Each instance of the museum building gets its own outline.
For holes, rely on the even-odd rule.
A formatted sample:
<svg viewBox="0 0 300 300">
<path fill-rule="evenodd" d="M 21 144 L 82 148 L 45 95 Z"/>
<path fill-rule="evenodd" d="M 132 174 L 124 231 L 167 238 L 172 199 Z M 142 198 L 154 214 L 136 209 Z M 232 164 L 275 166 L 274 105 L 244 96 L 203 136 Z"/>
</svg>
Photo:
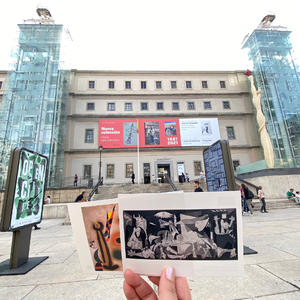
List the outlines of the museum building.
<svg viewBox="0 0 300 300">
<path fill-rule="evenodd" d="M 234 167 L 254 162 L 263 159 L 247 78 L 244 71 L 111 71 L 71 70 L 70 83 L 70 92 L 67 117 L 67 128 L 64 158 L 64 185 L 71 185 L 76 173 L 81 184 L 93 178 L 93 185 L 102 176 L 105 184 L 124 183 L 131 183 L 131 173 L 135 173 L 136 183 L 163 182 L 166 174 L 176 183 L 182 173 L 188 173 L 191 180 L 199 177 L 200 173 L 203 169 L 203 149 L 219 139 L 229 140 Z M 101 159 L 101 171 L 99 169 Z"/>
</svg>

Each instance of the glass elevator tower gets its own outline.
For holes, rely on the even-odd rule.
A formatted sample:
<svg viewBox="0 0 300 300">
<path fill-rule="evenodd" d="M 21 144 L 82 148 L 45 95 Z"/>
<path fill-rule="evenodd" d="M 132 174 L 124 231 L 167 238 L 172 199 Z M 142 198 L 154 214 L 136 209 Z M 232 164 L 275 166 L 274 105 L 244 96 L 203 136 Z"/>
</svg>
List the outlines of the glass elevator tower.
<svg viewBox="0 0 300 300">
<path fill-rule="evenodd" d="M 59 61 L 61 37 L 63 26 L 54 24 L 50 12 L 46 9 L 37 9 L 40 19 L 29 20 L 19 25 L 19 45 L 15 57 L 15 64 L 13 70 L 8 72 L 5 90 L 0 111 L 0 188 L 4 188 L 11 148 L 24 147 L 45 155 L 49 158 L 48 181 L 48 187 L 60 186 L 63 178 L 64 138 L 66 123 L 66 107 L 69 90 L 69 71 L 59 70 Z"/>
<path fill-rule="evenodd" d="M 263 19 L 259 26 L 250 34 L 246 37 L 243 43 L 243 48 L 248 50 L 249 59 L 253 62 L 253 75 L 255 84 L 261 91 L 261 107 L 266 120 L 266 127 L 272 142 L 275 159 L 275 167 L 300 167 L 300 85 L 298 69 L 294 62 L 292 55 L 292 46 L 290 40 L 290 32 L 284 27 L 271 25 L 275 17 L 274 15 L 267 15 Z"/>
</svg>

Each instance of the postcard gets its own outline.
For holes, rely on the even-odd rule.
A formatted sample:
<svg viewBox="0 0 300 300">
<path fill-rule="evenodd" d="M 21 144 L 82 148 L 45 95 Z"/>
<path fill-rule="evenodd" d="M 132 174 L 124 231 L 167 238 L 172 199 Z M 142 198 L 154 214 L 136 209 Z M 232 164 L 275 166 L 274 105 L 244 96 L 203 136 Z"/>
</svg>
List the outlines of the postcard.
<svg viewBox="0 0 300 300">
<path fill-rule="evenodd" d="M 164 266 L 174 266 L 177 276 L 241 276 L 243 272 L 243 253 L 241 208 L 239 192 L 210 192 L 208 193 L 182 193 L 133 195 L 129 198 L 123 197 L 119 199 L 121 243 L 123 269 L 129 268 L 138 274 L 159 276 Z"/>
<path fill-rule="evenodd" d="M 119 214 L 118 203 L 114 198 L 113 200 L 104 200 L 69 204 L 68 206 L 71 223 L 80 261 L 83 271 L 89 272 L 93 271 L 97 272 L 101 271 L 122 271 L 121 243 L 120 238 Z"/>
</svg>

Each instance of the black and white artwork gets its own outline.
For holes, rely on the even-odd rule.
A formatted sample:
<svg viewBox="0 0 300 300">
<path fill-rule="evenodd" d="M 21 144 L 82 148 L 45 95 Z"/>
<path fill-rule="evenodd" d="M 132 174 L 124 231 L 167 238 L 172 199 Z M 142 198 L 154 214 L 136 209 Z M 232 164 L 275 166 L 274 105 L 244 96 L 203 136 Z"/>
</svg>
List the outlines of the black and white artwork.
<svg viewBox="0 0 300 300">
<path fill-rule="evenodd" d="M 127 259 L 180 260 L 238 260 L 238 243 L 236 215 L 236 209 L 232 208 L 220 209 L 197 209 L 175 210 L 123 210 L 123 222 L 125 242 L 125 253 Z"/>
</svg>

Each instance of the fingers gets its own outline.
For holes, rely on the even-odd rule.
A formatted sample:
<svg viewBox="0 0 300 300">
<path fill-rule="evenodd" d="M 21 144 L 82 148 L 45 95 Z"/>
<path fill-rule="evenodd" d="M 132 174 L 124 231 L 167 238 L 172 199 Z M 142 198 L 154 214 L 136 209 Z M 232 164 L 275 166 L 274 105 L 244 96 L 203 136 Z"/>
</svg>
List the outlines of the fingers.
<svg viewBox="0 0 300 300">
<path fill-rule="evenodd" d="M 162 300 L 175 300 L 179 299 L 177 297 L 175 283 L 175 272 L 174 268 L 170 267 L 165 267 L 162 272 L 160 279 L 159 286 L 159 299 Z"/>
<path fill-rule="evenodd" d="M 178 300 L 190 300 L 192 299 L 189 286 L 188 285 L 187 279 L 184 277 L 177 277 L 175 281 L 175 283 L 177 294 Z"/>
<path fill-rule="evenodd" d="M 155 293 L 148 283 L 143 279 L 130 270 L 129 269 L 125 271 L 124 276 L 125 281 L 124 282 L 123 287 L 124 293 L 127 299 L 128 300 L 138 300 L 142 299 L 149 300 L 157 300 L 157 297 Z"/>
</svg>

